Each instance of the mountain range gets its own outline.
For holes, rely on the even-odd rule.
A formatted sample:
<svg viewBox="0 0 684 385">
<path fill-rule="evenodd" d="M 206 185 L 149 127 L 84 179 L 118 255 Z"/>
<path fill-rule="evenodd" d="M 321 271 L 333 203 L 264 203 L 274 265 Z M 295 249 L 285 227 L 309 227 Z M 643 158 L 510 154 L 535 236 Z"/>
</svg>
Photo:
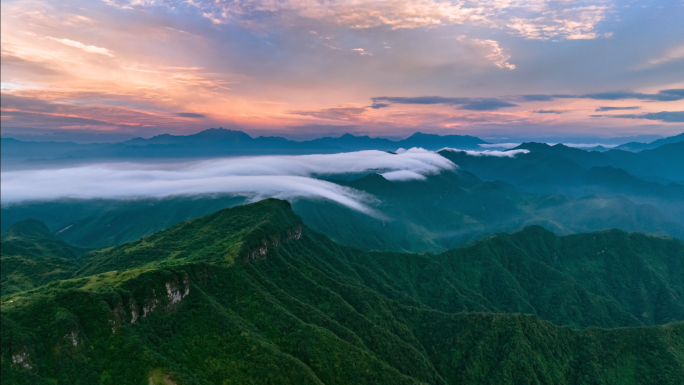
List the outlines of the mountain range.
<svg viewBox="0 0 684 385">
<path fill-rule="evenodd" d="M 524 226 L 539 225 L 562 235 L 582 232 L 617 229 L 684 238 L 684 223 L 670 212 L 665 213 L 652 204 L 638 204 L 621 195 L 589 195 L 576 198 L 556 193 L 529 193 L 506 182 L 486 182 L 462 168 L 426 176 L 426 180 L 390 181 L 378 174 L 373 173 L 350 180 L 329 180 L 335 183 L 372 196 L 377 201 L 372 207 L 380 216 L 367 215 L 332 201 L 319 199 L 299 198 L 293 201 L 293 209 L 313 229 L 342 244 L 365 250 L 386 250 L 416 252 L 436 252 L 459 246 L 497 232 L 514 231 Z M 246 197 L 216 194 L 199 196 L 180 196 L 164 198 L 143 198 L 124 200 L 85 200 L 69 199 L 45 202 L 25 202 L 3 206 L 0 210 L 3 219 L 0 230 L 5 231 L 13 224 L 26 219 L 37 219 L 45 222 L 52 232 L 72 244 L 87 248 L 111 246 L 135 240 L 189 219 L 203 216 L 218 210 L 249 202 Z M 672 206 L 681 208 L 681 197 L 672 197 Z"/>
<path fill-rule="evenodd" d="M 535 225 L 513 233 L 492 235 L 464 247 L 437 254 L 407 254 L 387 252 L 365 252 L 336 243 L 308 227 L 286 201 L 271 199 L 230 208 L 179 224 L 131 243 L 63 257 L 76 265 L 68 279 L 57 277 L 34 289 L 2 294 L 0 367 L 3 380 L 18 384 L 78 383 L 83 384 L 208 384 L 227 383 L 358 384 L 372 383 L 487 384 L 678 384 L 684 373 L 684 242 L 674 239 L 613 230 L 559 237 Z M 7 233 L 52 255 L 63 249 L 38 221 L 17 223 Z M 18 255 L 41 265 L 46 258 L 17 249 L 5 255 L 3 238 L 3 259 Z"/>
<path fill-rule="evenodd" d="M 488 143 L 473 136 L 449 135 L 443 136 L 418 132 L 407 138 L 399 141 L 346 134 L 338 138 L 325 137 L 309 141 L 298 142 L 280 137 L 261 137 L 253 138 L 244 132 L 219 128 L 206 130 L 188 136 L 164 134 L 147 139 L 138 138 L 118 143 L 79 144 L 66 142 L 27 142 L 9 138 L 1 138 L 1 154 L 3 163 L 12 164 L 19 164 L 27 167 L 53 164 L 55 160 L 61 164 L 82 162 L 88 160 L 145 159 L 157 158 L 162 159 L 203 158 L 225 156 L 268 155 L 290 155 L 320 153 L 334 153 L 372 149 L 386 151 L 394 151 L 400 148 L 420 147 L 432 150 L 437 150 L 447 146 L 469 149 L 477 149 L 479 144 Z"/>
<path fill-rule="evenodd" d="M 137 138 L 117 143 L 103 143 L 81 144 L 66 142 L 28 142 L 10 138 L 0 139 L 3 168 L 42 167 L 80 163 L 91 161 L 110 161 L 120 159 L 136 159 L 141 160 L 199 158 L 258 155 L 290 155 L 334 153 L 365 150 L 395 151 L 401 148 L 405 149 L 419 147 L 429 150 L 439 150 L 447 147 L 465 150 L 482 150 L 481 145 L 493 145 L 479 138 L 466 135 L 444 135 L 426 134 L 418 132 L 405 139 L 397 141 L 383 138 L 375 138 L 345 134 L 337 138 L 327 137 L 301 142 L 273 136 L 269 137 L 261 136 L 254 138 L 243 132 L 219 128 L 212 128 L 188 136 L 164 134 L 147 139 Z M 628 143 L 616 150 L 612 150 L 612 157 L 619 157 L 621 152 L 623 158 L 629 159 L 631 151 L 656 148 L 664 144 L 681 143 L 684 139 L 682 135 L 653 141 L 641 147 L 633 143 Z"/>
</svg>

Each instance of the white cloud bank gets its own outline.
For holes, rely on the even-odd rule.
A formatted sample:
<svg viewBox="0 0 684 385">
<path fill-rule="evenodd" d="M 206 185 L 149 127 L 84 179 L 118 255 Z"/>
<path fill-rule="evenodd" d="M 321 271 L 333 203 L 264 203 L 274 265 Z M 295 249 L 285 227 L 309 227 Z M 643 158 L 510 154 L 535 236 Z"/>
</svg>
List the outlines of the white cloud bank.
<svg viewBox="0 0 684 385">
<path fill-rule="evenodd" d="M 505 151 L 487 150 L 481 151 L 463 150 L 451 148 L 444 148 L 440 151 L 446 150 L 447 151 L 460 152 L 464 152 L 468 155 L 473 156 L 481 156 L 504 157 L 512 158 L 519 154 L 526 154 L 531 151 L 524 149 Z"/>
<path fill-rule="evenodd" d="M 592 143 L 563 143 L 564 146 L 578 148 L 582 149 L 587 148 L 592 148 L 596 147 L 601 146 L 605 148 L 613 148 L 619 146 L 616 144 L 612 144 Z M 557 145 L 554 143 L 548 143 L 546 144 L 553 145 Z"/>
<path fill-rule="evenodd" d="M 352 209 L 372 215 L 379 215 L 369 206 L 376 198 L 363 192 L 311 177 L 315 175 L 376 172 L 384 174 L 390 180 L 424 179 L 428 175 L 455 168 L 455 164 L 436 153 L 420 149 L 410 149 L 401 154 L 391 154 L 380 151 L 365 151 L 336 154 L 293 156 L 265 156 L 215 159 L 197 162 L 162 164 L 112 163 L 60 169 L 11 171 L 2 173 L 1 200 L 3 204 L 31 200 L 50 200 L 62 198 L 105 198 L 160 197 L 175 195 L 193 195 L 211 193 L 224 193 L 247 196 L 255 200 L 270 197 L 285 199 L 307 198 L 332 200 Z"/>
<path fill-rule="evenodd" d="M 480 144 L 477 146 L 484 148 L 503 148 L 507 149 L 516 147 L 522 144 L 523 143 L 495 143 L 493 144 Z"/>
</svg>

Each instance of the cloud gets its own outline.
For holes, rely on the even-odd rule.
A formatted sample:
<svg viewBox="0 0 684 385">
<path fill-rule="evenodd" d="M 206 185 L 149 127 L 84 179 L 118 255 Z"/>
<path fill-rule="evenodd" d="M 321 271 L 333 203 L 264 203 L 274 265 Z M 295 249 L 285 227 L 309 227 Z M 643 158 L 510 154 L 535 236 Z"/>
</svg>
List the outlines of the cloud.
<svg viewBox="0 0 684 385">
<path fill-rule="evenodd" d="M 579 148 L 592 148 L 600 146 L 606 148 L 613 148 L 618 146 L 617 144 L 613 144 L 593 143 L 564 143 L 562 144 L 568 147 Z M 552 146 L 558 144 L 556 143 L 547 143 L 547 144 Z"/>
<path fill-rule="evenodd" d="M 335 107 L 318 110 L 297 110 L 287 111 L 287 114 L 315 117 L 316 118 L 334 120 L 353 120 L 366 111 L 368 107 Z M 370 107 L 374 109 L 379 107 Z"/>
<path fill-rule="evenodd" d="M 373 104 L 372 108 L 380 108 L 388 105 L 388 103 L 395 104 L 413 104 L 424 105 L 441 104 L 458 106 L 459 109 L 467 110 L 486 111 L 490 111 L 497 110 L 501 108 L 514 107 L 518 105 L 496 98 L 458 98 L 434 96 L 410 97 L 389 97 L 384 96 L 372 98 Z"/>
<path fill-rule="evenodd" d="M 471 39 L 467 41 L 469 41 L 472 45 L 480 47 L 485 51 L 485 59 L 490 61 L 499 68 L 511 70 L 515 69 L 517 67 L 515 65 L 510 63 L 509 60 L 511 56 L 503 53 L 503 49 L 499 45 L 498 41 L 491 40 Z M 464 41 L 464 36 L 458 39 Z"/>
<path fill-rule="evenodd" d="M 610 8 L 608 0 L 550 1 L 476 0 L 465 2 L 453 0 L 346 0 L 324 1 L 280 0 L 238 0 L 232 1 L 195 0 L 187 2 L 187 6 L 195 8 L 198 13 L 214 24 L 272 22 L 278 19 L 293 25 L 302 24 L 302 19 L 316 20 L 358 29 L 386 26 L 396 29 L 431 27 L 463 24 L 483 26 L 495 29 L 505 29 L 518 36 L 533 39 L 565 38 L 570 39 L 591 39 L 599 37 L 595 27 L 604 19 Z M 106 0 L 107 4 L 121 8 L 129 8 L 164 5 L 176 9 L 182 5 L 178 1 Z"/>
<path fill-rule="evenodd" d="M 112 52 L 108 49 L 84 44 L 80 42 L 68 39 L 60 39 L 48 36 L 46 37 L 49 39 L 71 47 L 78 48 L 86 52 L 91 53 L 99 54 L 107 56 L 112 57 L 114 56 Z"/>
<path fill-rule="evenodd" d="M 461 105 L 459 108 L 463 110 L 490 111 L 501 109 L 499 108 L 514 107 L 518 105 L 509 102 L 494 98 L 481 98 L 479 99 L 474 99 L 467 103 Z"/>
<path fill-rule="evenodd" d="M 517 147 L 523 143 L 495 143 L 493 144 L 480 144 L 477 146 L 484 148 L 507 148 L 505 149 Z"/>
<path fill-rule="evenodd" d="M 526 154 L 530 152 L 529 150 L 523 149 L 504 151 L 487 150 L 481 151 L 463 150 L 451 148 L 443 148 L 441 151 L 463 152 L 471 156 L 481 156 L 504 157 L 512 158 L 519 154 Z"/>
<path fill-rule="evenodd" d="M 650 59 L 641 65 L 635 68 L 639 70 L 645 69 L 657 66 L 668 63 L 674 61 L 679 60 L 684 58 L 684 45 L 679 45 L 669 50 L 662 55 L 654 58 Z"/>
<path fill-rule="evenodd" d="M 388 107 L 392 104 L 386 103 L 374 103 L 370 106 L 368 107 L 375 109 L 379 109 L 387 107 Z"/>
<path fill-rule="evenodd" d="M 148 111 L 105 104 L 96 104 L 74 103 L 70 100 L 59 100 L 55 102 L 38 98 L 18 96 L 13 94 L 3 92 L 0 104 L 3 114 L 3 118 L 12 116 L 15 122 L 21 122 L 21 126 L 37 128 L 39 127 L 54 128 L 79 124 L 99 125 L 112 127 L 123 126 L 149 126 L 167 124 L 175 121 L 171 114 L 166 114 L 159 111 Z M 43 90 L 37 90 L 37 95 L 45 98 L 52 95 Z M 83 97 L 79 98 L 74 94 L 74 99 L 86 99 Z"/>
<path fill-rule="evenodd" d="M 358 53 L 358 54 L 363 56 L 364 55 L 372 56 L 372 53 L 366 52 L 364 49 L 360 48 L 356 48 L 351 50 Z"/>
<path fill-rule="evenodd" d="M 372 215 L 377 215 L 371 207 L 375 197 L 359 191 L 315 178 L 313 176 L 347 173 L 385 173 L 396 180 L 418 179 L 422 176 L 456 168 L 453 163 L 436 153 L 420 149 L 411 149 L 402 154 L 391 154 L 381 151 L 365 151 L 328 155 L 274 156 L 227 158 L 185 163 L 158 164 L 110 163 L 60 169 L 11 171 L 2 173 L 1 196 L 3 204 L 29 200 L 51 200 L 65 197 L 86 199 L 101 198 L 161 197 L 175 195 L 192 195 L 212 193 L 225 193 L 246 196 L 256 199 L 271 197 L 286 199 L 308 198 L 332 200 L 352 209 Z"/>
<path fill-rule="evenodd" d="M 684 123 L 684 111 L 662 111 L 660 112 L 637 114 L 606 115 L 591 115 L 591 117 L 610 117 L 615 118 L 638 119 L 655 120 L 664 122 L 669 123 Z"/>
<path fill-rule="evenodd" d="M 665 90 L 662 90 L 657 93 L 653 94 L 642 93 L 626 91 L 614 91 L 594 93 L 579 95 L 557 94 L 552 94 L 546 95 L 542 94 L 522 95 L 519 98 L 523 101 L 551 101 L 556 99 L 571 98 L 601 100 L 618 100 L 633 99 L 653 101 L 675 101 L 684 100 L 684 89 L 669 89 Z"/>
<path fill-rule="evenodd" d="M 669 89 L 667 90 L 662 90 L 655 94 L 649 94 L 630 92 L 622 91 L 597 93 L 574 96 L 574 98 L 582 98 L 600 100 L 612 100 L 635 99 L 657 101 L 676 101 L 684 99 L 684 89 Z"/>
<path fill-rule="evenodd" d="M 621 107 L 617 107 L 601 106 L 594 111 L 597 112 L 612 111 L 617 110 L 633 110 L 640 109 L 640 107 L 638 106 Z"/>
<path fill-rule="evenodd" d="M 537 113 L 546 114 L 561 114 L 565 111 L 553 110 L 536 110 L 533 112 Z"/>
<path fill-rule="evenodd" d="M 480 51 L 484 58 L 492 63 L 499 68 L 512 70 L 516 68 L 515 64 L 510 64 L 509 60 L 511 56 L 504 53 L 498 42 L 494 40 L 470 39 L 464 35 L 456 37 L 458 40 L 464 43 L 472 49 Z"/>
<path fill-rule="evenodd" d="M 420 180 L 425 180 L 426 176 L 417 173 L 409 170 L 400 170 L 398 171 L 393 171 L 381 174 L 384 178 L 390 181 L 399 181 Z"/>
<path fill-rule="evenodd" d="M 517 32 L 520 36 L 531 39 L 545 39 L 560 37 L 570 40 L 587 39 L 593 39 L 600 37 L 595 28 L 605 17 L 610 8 L 605 2 L 583 2 L 579 1 L 567 2 L 544 1 L 536 2 L 525 2 L 524 7 L 529 9 L 531 15 L 536 13 L 537 17 L 518 17 L 514 16 L 510 18 L 507 27 Z M 609 32 L 606 37 L 612 36 Z"/>
<path fill-rule="evenodd" d="M 205 116 L 206 115 L 196 113 L 184 112 L 180 113 L 176 113 L 175 115 L 179 117 L 192 118 L 204 118 Z"/>
<path fill-rule="evenodd" d="M 521 95 L 520 98 L 523 101 L 551 101 L 553 100 L 557 97 L 553 95 L 534 94 L 532 95 Z"/>
</svg>

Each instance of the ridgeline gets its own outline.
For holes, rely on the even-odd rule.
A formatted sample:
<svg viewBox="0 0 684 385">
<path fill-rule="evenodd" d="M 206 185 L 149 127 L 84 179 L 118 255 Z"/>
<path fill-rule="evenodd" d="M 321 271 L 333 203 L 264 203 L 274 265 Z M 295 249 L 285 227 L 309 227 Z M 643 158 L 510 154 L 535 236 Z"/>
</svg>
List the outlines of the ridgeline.
<svg viewBox="0 0 684 385">
<path fill-rule="evenodd" d="M 134 242 L 89 252 L 71 259 L 75 265 L 68 278 L 60 276 L 35 289 L 2 295 L 1 375 L 4 382 L 16 384 L 370 384 L 680 384 L 684 371 L 684 242 L 671 238 L 608 231 L 560 237 L 535 225 L 512 234 L 498 234 L 440 254 L 407 254 L 387 252 L 365 252 L 340 245 L 306 227 L 287 202 L 270 199 L 193 219 Z M 25 248 L 6 253 L 3 237 L 3 291 L 5 287 L 5 258 L 45 259 Z M 50 250 L 38 236 L 34 250 Z"/>
</svg>

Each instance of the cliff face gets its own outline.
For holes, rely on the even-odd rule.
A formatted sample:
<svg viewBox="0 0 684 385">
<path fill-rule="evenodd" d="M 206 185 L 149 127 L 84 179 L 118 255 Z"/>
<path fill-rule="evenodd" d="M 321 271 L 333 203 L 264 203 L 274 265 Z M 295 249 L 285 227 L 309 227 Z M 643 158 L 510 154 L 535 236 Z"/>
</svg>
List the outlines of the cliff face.
<svg viewBox="0 0 684 385">
<path fill-rule="evenodd" d="M 256 242 L 257 246 L 251 249 L 246 249 L 246 245 L 242 248 L 247 250 L 241 251 L 241 260 L 246 261 L 266 258 L 269 248 L 274 248 L 279 247 L 282 243 L 286 243 L 300 239 L 302 234 L 303 225 L 298 224 L 296 225 L 282 230 L 275 234 L 269 235 L 262 234 L 254 235 L 256 240 L 253 242 L 249 242 L 250 245 Z M 257 238 L 262 235 L 261 239 Z"/>
</svg>

